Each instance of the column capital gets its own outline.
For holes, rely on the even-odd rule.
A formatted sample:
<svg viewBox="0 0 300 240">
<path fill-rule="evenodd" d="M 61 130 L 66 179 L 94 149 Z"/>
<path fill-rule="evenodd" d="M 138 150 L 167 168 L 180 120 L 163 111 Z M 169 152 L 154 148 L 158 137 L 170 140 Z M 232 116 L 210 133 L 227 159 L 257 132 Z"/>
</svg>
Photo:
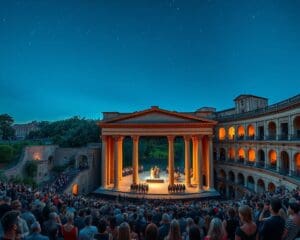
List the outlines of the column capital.
<svg viewBox="0 0 300 240">
<path fill-rule="evenodd" d="M 195 140 L 201 141 L 202 140 L 204 136 L 202 135 L 196 135 L 192 136 L 192 139 Z"/>
<path fill-rule="evenodd" d="M 118 136 L 113 136 L 114 140 L 117 141 L 123 141 L 124 137 L 125 136 L 121 136 L 117 135 Z"/>
<path fill-rule="evenodd" d="M 168 140 L 168 141 L 172 141 L 173 142 L 176 136 L 170 135 L 167 136 Z"/>
<path fill-rule="evenodd" d="M 110 136 L 105 135 L 101 135 L 103 136 L 100 136 L 102 140 L 103 141 L 107 141 L 109 137 Z"/>
<path fill-rule="evenodd" d="M 132 136 L 131 137 L 133 141 L 138 141 L 140 136 L 136 135 Z"/>
<path fill-rule="evenodd" d="M 185 141 L 189 141 L 191 138 L 191 136 L 189 135 L 184 135 L 183 137 Z"/>
</svg>

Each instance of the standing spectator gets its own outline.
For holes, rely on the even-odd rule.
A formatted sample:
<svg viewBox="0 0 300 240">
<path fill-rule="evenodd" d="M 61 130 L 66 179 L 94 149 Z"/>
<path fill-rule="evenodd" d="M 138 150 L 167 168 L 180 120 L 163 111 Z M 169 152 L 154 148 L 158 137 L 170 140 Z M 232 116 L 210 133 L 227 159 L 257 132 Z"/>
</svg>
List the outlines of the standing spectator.
<svg viewBox="0 0 300 240">
<path fill-rule="evenodd" d="M 243 206 L 242 206 L 238 209 L 240 218 L 242 223 L 242 226 L 237 228 L 235 236 L 235 240 L 255 240 L 257 236 L 257 227 L 255 223 L 253 222 L 252 217 L 252 212 L 250 207 L 245 205 Z"/>
<path fill-rule="evenodd" d="M 27 236 L 29 235 L 29 228 L 26 221 L 20 217 L 22 208 L 22 205 L 20 201 L 18 200 L 14 200 L 11 205 L 13 210 L 18 212 L 19 213 L 18 222 L 20 234 L 21 238 L 23 239 Z"/>
<path fill-rule="evenodd" d="M 206 240 L 227 240 L 226 232 L 223 225 L 221 220 L 218 218 L 213 218 L 210 223 L 210 224 L 207 236 L 203 239 Z"/>
<path fill-rule="evenodd" d="M 5 240 L 20 239 L 20 237 L 18 233 L 18 221 L 19 213 L 16 211 L 7 211 L 1 219 L 1 224 L 3 228 L 4 235 L 1 238 L 1 240 Z"/>
<path fill-rule="evenodd" d="M 228 239 L 230 240 L 234 240 L 235 238 L 235 234 L 236 230 L 239 225 L 239 222 L 236 216 L 236 214 L 234 208 L 232 208 L 232 207 L 228 209 L 227 216 L 226 220 L 223 221 L 224 226 L 226 230 Z"/>
<path fill-rule="evenodd" d="M 285 240 L 294 240 L 297 236 L 300 230 L 300 216 L 298 215 L 299 211 L 299 205 L 295 202 L 291 202 L 293 203 L 289 203 L 289 207 L 288 210 L 289 216 L 285 224 L 285 228 L 283 238 Z"/>
<path fill-rule="evenodd" d="M 159 240 L 164 240 L 167 235 L 168 235 L 170 227 L 170 223 L 169 216 L 167 213 L 164 213 L 162 216 L 162 225 L 160 226 L 158 232 L 159 230 Z"/>
<path fill-rule="evenodd" d="M 60 223 L 59 217 L 56 212 L 51 212 L 49 215 L 49 220 L 45 222 L 44 221 L 43 227 L 43 231 L 44 235 L 48 236 L 50 240 L 56 240 L 56 239 L 58 235 L 61 224 Z"/>
<path fill-rule="evenodd" d="M 31 225 L 31 229 L 32 233 L 27 237 L 26 236 L 26 240 L 49 240 L 49 238 L 48 237 L 41 234 L 40 235 L 41 229 L 39 222 L 35 222 Z"/>
<path fill-rule="evenodd" d="M 270 208 L 271 216 L 271 217 L 265 220 L 262 226 L 260 233 L 261 240 L 281 240 L 283 235 L 285 223 L 283 219 L 279 216 L 279 211 L 281 207 L 281 203 L 279 199 L 275 198 L 271 200 Z"/>
<path fill-rule="evenodd" d="M 11 198 L 7 196 L 1 196 L 0 201 L 0 220 L 4 215 L 5 213 L 12 210 L 11 207 Z"/>
<path fill-rule="evenodd" d="M 85 218 L 85 226 L 81 231 L 80 229 L 79 236 L 79 240 L 92 240 L 94 239 L 94 235 L 98 232 L 97 227 L 92 225 L 92 217 L 90 215 Z"/>
<path fill-rule="evenodd" d="M 195 225 L 191 227 L 190 228 L 188 234 L 189 234 L 188 237 L 189 240 L 197 240 L 201 239 L 200 229 Z"/>
<path fill-rule="evenodd" d="M 119 227 L 118 240 L 131 240 L 130 229 L 129 225 L 127 224 L 129 223 L 123 222 Z"/>
<path fill-rule="evenodd" d="M 146 227 L 145 236 L 145 240 L 158 240 L 158 229 L 156 225 L 152 223 L 151 223 Z"/>
<path fill-rule="evenodd" d="M 168 235 L 165 239 L 168 240 L 181 240 L 180 227 L 178 221 L 174 219 L 174 221 L 173 219 L 170 225 L 170 229 Z"/>
<path fill-rule="evenodd" d="M 95 235 L 95 239 L 100 240 L 112 240 L 112 236 L 107 232 L 107 224 L 105 220 L 101 219 L 98 224 L 98 231 L 99 233 Z"/>
<path fill-rule="evenodd" d="M 64 239 L 65 240 L 76 240 L 78 236 L 78 229 L 73 224 L 74 214 L 68 211 L 66 215 L 67 223 L 62 226 L 61 231 L 62 235 Z"/>
</svg>

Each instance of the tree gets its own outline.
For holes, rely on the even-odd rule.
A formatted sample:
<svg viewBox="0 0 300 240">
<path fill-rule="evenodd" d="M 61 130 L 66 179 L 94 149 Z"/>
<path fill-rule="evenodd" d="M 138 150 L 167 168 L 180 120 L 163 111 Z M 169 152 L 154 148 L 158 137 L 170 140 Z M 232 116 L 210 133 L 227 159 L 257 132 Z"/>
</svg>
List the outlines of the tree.
<svg viewBox="0 0 300 240">
<path fill-rule="evenodd" d="M 6 114 L 1 114 L 0 117 L 0 131 L 2 135 L 2 139 L 4 140 L 8 140 L 14 137 L 15 135 L 15 131 L 12 127 L 12 125 L 14 121 L 12 117 L 10 115 Z"/>
<path fill-rule="evenodd" d="M 11 161 L 13 159 L 14 155 L 14 150 L 12 146 L 6 145 L 0 145 L 0 163 L 7 163 Z"/>
<path fill-rule="evenodd" d="M 24 168 L 26 176 L 32 178 L 36 177 L 37 173 L 37 162 L 34 160 L 30 161 L 28 161 L 25 166 Z"/>
</svg>

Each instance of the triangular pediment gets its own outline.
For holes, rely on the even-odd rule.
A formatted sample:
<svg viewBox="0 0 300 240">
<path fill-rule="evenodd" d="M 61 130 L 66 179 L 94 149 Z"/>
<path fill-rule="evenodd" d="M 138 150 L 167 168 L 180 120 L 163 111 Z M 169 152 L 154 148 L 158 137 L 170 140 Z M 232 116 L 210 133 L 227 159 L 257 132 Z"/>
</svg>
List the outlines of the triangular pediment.
<svg viewBox="0 0 300 240">
<path fill-rule="evenodd" d="M 193 115 L 191 115 L 165 110 L 156 107 L 154 108 L 149 109 L 142 111 L 133 113 L 120 116 L 112 119 L 105 120 L 101 121 L 105 123 L 126 124 L 144 124 L 175 123 L 214 123 L 214 121 L 202 118 L 197 117 Z"/>
</svg>

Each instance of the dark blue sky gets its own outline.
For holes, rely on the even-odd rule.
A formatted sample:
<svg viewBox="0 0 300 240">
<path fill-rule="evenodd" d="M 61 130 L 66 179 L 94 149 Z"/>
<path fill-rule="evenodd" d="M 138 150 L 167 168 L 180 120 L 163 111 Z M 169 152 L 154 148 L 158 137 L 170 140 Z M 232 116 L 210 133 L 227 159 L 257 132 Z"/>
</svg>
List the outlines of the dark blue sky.
<svg viewBox="0 0 300 240">
<path fill-rule="evenodd" d="M 101 118 L 101 111 L 119 111 L 123 112 L 140 110 L 156 105 L 170 110 L 185 111 L 193 111 L 202 106 L 212 106 L 220 110 L 233 107 L 233 98 L 242 93 L 248 93 L 268 97 L 271 104 L 300 93 L 300 0 L 252 0 L 246 1 L 218 0 L 147 0 L 126 1 L 122 0 L 83 0 L 79 1 L 47 0 L 0 0 L 0 113 L 10 113 L 18 123 L 33 120 L 54 120 L 77 115 L 89 118 Z"/>
</svg>

